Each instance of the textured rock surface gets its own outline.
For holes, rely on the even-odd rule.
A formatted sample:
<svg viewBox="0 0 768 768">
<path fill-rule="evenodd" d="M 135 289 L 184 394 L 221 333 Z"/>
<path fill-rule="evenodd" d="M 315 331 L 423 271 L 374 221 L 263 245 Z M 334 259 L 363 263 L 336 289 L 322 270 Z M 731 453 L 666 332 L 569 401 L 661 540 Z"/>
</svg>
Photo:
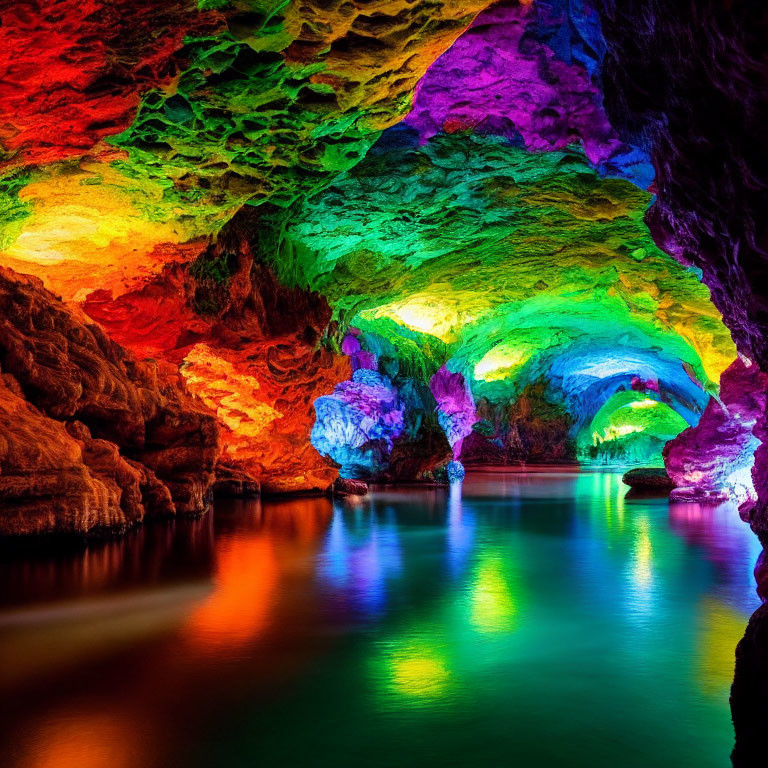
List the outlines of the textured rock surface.
<svg viewBox="0 0 768 768">
<path fill-rule="evenodd" d="M 481 400 L 477 407 L 479 420 L 472 433 L 464 442 L 461 455 L 462 462 L 469 465 L 564 464 L 576 461 L 576 447 L 572 435 L 573 420 L 558 399 L 554 398 L 544 383 L 538 382 L 527 386 L 513 403 L 506 405 L 495 405 L 487 400 Z"/>
<path fill-rule="evenodd" d="M 316 420 L 312 435 L 312 444 L 322 454 L 330 457 L 341 466 L 341 476 L 350 478 L 369 477 L 385 470 L 396 438 L 401 435 L 405 427 L 404 418 L 405 405 L 389 378 L 373 371 L 360 368 L 354 372 L 351 380 L 339 383 L 332 394 L 315 400 Z"/>
<path fill-rule="evenodd" d="M 503 403 L 515 398 L 527 384 L 542 377 L 557 378 L 562 395 L 572 413 L 589 405 L 588 421 L 615 390 L 639 378 L 656 381 L 674 409 L 693 421 L 707 404 L 706 387 L 714 391 L 719 375 L 736 353 L 697 276 L 655 248 L 641 219 L 650 198 L 627 181 L 601 178 L 582 158 L 571 154 L 532 155 L 495 137 L 440 134 L 421 147 L 408 129 L 392 129 L 359 165 L 284 219 L 282 214 L 267 218 L 283 248 L 268 248 L 280 278 L 326 294 L 342 327 L 351 324 L 367 332 L 370 349 L 383 345 L 409 369 L 426 378 L 442 365 L 466 378 L 475 396 Z"/>
<path fill-rule="evenodd" d="M 651 230 L 660 246 L 678 258 L 698 266 L 741 351 L 768 371 L 768 328 L 765 291 L 768 242 L 768 225 L 764 213 L 768 204 L 768 155 L 764 150 L 764 127 L 768 118 L 768 66 L 765 55 L 765 41 L 768 36 L 768 16 L 764 5 L 747 0 L 725 3 L 714 0 L 680 2 L 667 7 L 638 0 L 599 0 L 603 31 L 608 49 L 604 62 L 605 100 L 610 118 L 623 136 L 643 144 L 651 155 L 655 166 L 658 200 L 647 214 Z"/>
<path fill-rule="evenodd" d="M 313 450 L 309 438 L 314 421 L 313 402 L 349 375 L 349 364 L 342 355 L 332 353 L 319 343 L 331 316 L 326 300 L 316 294 L 279 285 L 270 269 L 255 259 L 252 244 L 258 244 L 258 216 L 246 210 L 239 214 L 219 235 L 216 242 L 189 265 L 175 265 L 140 290 L 132 291 L 113 300 L 111 295 L 91 294 L 83 309 L 103 326 L 115 340 L 141 355 L 152 355 L 180 365 L 187 386 L 217 417 L 222 435 L 218 490 L 249 493 L 259 486 L 266 492 L 325 490 L 337 475 L 332 465 Z"/>
<path fill-rule="evenodd" d="M 665 446 L 664 453 L 665 466 L 676 487 L 672 494 L 673 498 L 683 500 L 718 500 L 733 498 L 751 505 L 755 500 L 755 490 L 752 477 L 755 450 L 759 442 L 755 429 L 758 419 L 762 420 L 768 401 L 768 376 L 762 373 L 756 363 L 747 365 L 739 359 L 721 376 L 720 400 L 711 399 L 697 426 L 686 429 Z"/>
<path fill-rule="evenodd" d="M 514 2 L 502 2 L 480 14 L 469 29 L 428 71 L 417 87 L 414 108 L 404 122 L 418 129 L 422 141 L 442 131 L 452 133 L 471 130 L 485 134 L 500 135 L 521 143 L 530 151 L 540 152 L 563 148 L 580 141 L 589 161 L 605 173 L 629 178 L 645 188 L 653 178 L 653 169 L 643 153 L 620 142 L 603 111 L 600 90 L 592 80 L 590 71 L 597 63 L 595 53 L 582 62 L 560 60 L 557 52 L 535 38 L 535 32 L 550 26 L 564 34 L 556 3 L 522 6 Z M 583 8 L 582 28 L 595 27 L 584 51 L 600 33 L 596 12 L 586 4 Z"/>
<path fill-rule="evenodd" d="M 0 368 L 41 416 L 66 425 L 66 438 L 50 426 L 57 452 L 43 462 L 47 472 L 81 472 L 82 490 L 128 520 L 167 506 L 159 484 L 169 489 L 176 509 L 200 510 L 217 462 L 219 492 L 326 490 L 337 475 L 329 455 L 349 474 L 401 480 L 460 474 L 459 455 L 490 461 L 567 461 L 575 455 L 598 460 L 645 460 L 684 425 L 697 422 L 736 351 L 695 265 L 701 269 L 745 354 L 765 366 L 764 300 L 759 296 L 765 248 L 766 167 L 760 155 L 765 118 L 764 15 L 748 2 L 685 4 L 664 12 L 657 3 L 569 2 L 360 1 L 124 0 L 0 3 L 0 265 L 39 276 L 72 304 L 9 317 Z M 768 451 L 759 450 L 755 486 L 768 484 Z M 209 412 L 220 426 L 221 451 L 215 451 Z M 112 342 L 158 361 L 142 364 Z M 181 382 L 200 400 L 193 405 Z"/>
<path fill-rule="evenodd" d="M 141 508 L 136 502 L 136 483 L 129 482 L 123 506 L 121 489 L 110 486 L 86 465 L 81 444 L 68 434 L 64 424 L 46 417 L 24 399 L 16 381 L 10 386 L 0 385 L 0 411 L 3 425 L 0 431 L 0 535 L 63 532 L 83 532 L 99 527 L 120 529 L 141 516 Z M 8 374 L 3 374 L 6 381 L 12 378 Z"/>
<path fill-rule="evenodd" d="M 144 514 L 201 513 L 207 509 L 213 465 L 218 452 L 216 420 L 187 395 L 174 367 L 138 361 L 132 354 L 111 341 L 99 327 L 88 323 L 44 289 L 39 280 L 18 276 L 4 269 L 0 271 L 0 366 L 5 382 L 2 392 L 8 418 L 2 421 L 3 455 L 0 468 L 6 493 L 19 504 L 37 497 L 28 524 L 9 517 L 6 532 L 14 532 L 18 523 L 22 531 L 69 530 L 80 533 L 96 526 L 122 526 L 143 518 Z M 40 468 L 42 485 L 35 476 L 34 466 Z M 62 477 L 61 489 L 50 477 Z M 18 490 L 18 483 L 28 483 L 28 490 Z M 83 509 L 77 514 L 77 497 Z"/>
<path fill-rule="evenodd" d="M 318 189 L 361 158 L 383 129 L 402 118 L 410 107 L 412 90 L 429 64 L 455 40 L 487 2 L 407 2 L 403 0 L 379 0 L 359 6 L 340 2 L 263 2 L 194 2 L 190 0 L 56 0 L 50 3 L 26 0 L 0 6 L 0 64 L 6 73 L 0 86 L 0 165 L 6 172 L 0 179 L 0 250 L 0 264 L 38 275 L 66 299 L 80 298 L 102 287 L 121 294 L 178 257 L 176 245 L 214 234 L 247 201 L 286 204 Z"/>
<path fill-rule="evenodd" d="M 437 404 L 438 421 L 443 429 L 453 452 L 453 457 L 456 461 L 461 454 L 464 439 L 471 433 L 473 426 L 477 419 L 476 410 L 473 396 L 468 384 L 463 375 L 459 373 L 452 373 L 443 365 L 430 379 L 429 386 Z"/>
<path fill-rule="evenodd" d="M 743 638 L 737 646 L 734 682 L 731 689 L 730 703 L 735 733 L 735 745 L 731 757 L 734 768 L 758 768 L 765 760 L 765 723 L 768 716 L 768 699 L 765 694 L 768 689 L 768 605 L 763 604 L 751 617 Z"/>
<path fill-rule="evenodd" d="M 623 136 L 641 141 L 651 153 L 657 172 L 658 199 L 646 216 L 658 245 L 685 262 L 698 266 L 742 353 L 768 371 L 768 329 L 764 288 L 768 247 L 768 228 L 764 214 L 768 201 L 768 160 L 763 150 L 764 126 L 768 117 L 768 66 L 765 55 L 768 15 L 759 3 L 680 3 L 662 12 L 641 2 L 615 2 L 604 0 L 599 3 L 608 50 L 605 63 L 606 99 L 609 115 Z M 768 528 L 765 448 L 757 448 L 753 484 L 760 501 L 745 511 L 755 529 L 765 532 Z M 724 440 L 725 451 L 733 451 L 739 425 L 731 423 Z M 705 482 L 719 473 L 705 460 Z M 754 431 L 756 438 L 763 439 L 763 416 Z M 704 449 L 704 456 L 713 456 L 712 447 Z M 748 490 L 751 482 L 742 480 L 739 484 Z"/>
<path fill-rule="evenodd" d="M 334 482 L 332 486 L 332 492 L 334 496 L 364 496 L 368 494 L 368 487 L 366 483 L 356 479 L 338 477 Z"/>
</svg>

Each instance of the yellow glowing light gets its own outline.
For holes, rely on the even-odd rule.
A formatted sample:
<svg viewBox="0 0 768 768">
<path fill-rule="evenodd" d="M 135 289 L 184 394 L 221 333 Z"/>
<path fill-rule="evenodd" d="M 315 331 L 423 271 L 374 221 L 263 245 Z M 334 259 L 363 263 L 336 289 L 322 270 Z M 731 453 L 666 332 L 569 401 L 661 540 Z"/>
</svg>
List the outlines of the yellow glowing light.
<svg viewBox="0 0 768 768">
<path fill-rule="evenodd" d="M 650 537 L 650 523 L 646 517 L 638 517 L 635 522 L 635 531 L 633 547 L 632 578 L 635 585 L 644 589 L 651 585 L 653 578 L 652 562 L 653 558 L 653 549 Z"/>
<path fill-rule="evenodd" d="M 190 237 L 175 224 L 160 220 L 151 221 L 146 213 L 162 199 L 162 187 L 144 182 L 138 194 L 133 181 L 123 176 L 107 163 L 84 163 L 78 170 L 54 169 L 23 188 L 18 197 L 32 205 L 32 213 L 24 222 L 17 237 L 0 255 L 0 265 L 40 277 L 48 287 L 67 300 L 83 300 L 93 289 L 109 289 L 118 296 L 135 282 L 157 273 L 169 259 L 169 249 L 156 249 L 159 244 L 177 245 Z"/>
<path fill-rule="evenodd" d="M 674 331 L 689 343 L 698 355 L 705 374 L 712 382 L 718 383 L 722 373 L 733 361 L 737 354 L 735 346 L 731 338 L 726 335 L 715 334 L 710 327 L 702 328 L 701 323 L 704 317 L 710 317 L 717 324 L 722 323 L 722 317 L 713 304 L 706 302 L 700 302 L 695 307 L 685 308 L 690 310 L 690 314 L 686 313 L 682 318 L 668 321 Z M 692 317 L 701 319 L 698 323 L 690 321 Z M 662 319 L 667 320 L 665 315 Z"/>
<path fill-rule="evenodd" d="M 593 443 L 595 446 L 599 443 L 608 442 L 615 440 L 632 433 L 638 433 L 644 431 L 644 427 L 636 425 L 623 425 L 617 426 L 611 425 L 603 430 L 602 436 L 596 431 L 592 433 Z"/>
<path fill-rule="evenodd" d="M 207 406 L 215 411 L 219 420 L 231 430 L 240 436 L 249 438 L 256 437 L 276 419 L 282 418 L 282 414 L 268 404 L 260 401 L 254 394 L 260 387 L 258 380 L 252 376 L 238 372 L 232 363 L 219 356 L 205 344 L 198 344 L 193 347 L 185 358 L 181 371 L 187 383 L 189 391 L 200 398 Z"/>
<path fill-rule="evenodd" d="M 637 409 L 642 409 L 659 406 L 659 402 L 650 398 L 645 400 L 633 401 L 628 404 L 630 408 Z"/>
<path fill-rule="evenodd" d="M 449 676 L 449 671 L 444 661 L 438 657 L 436 653 L 418 649 L 411 648 L 406 650 L 393 661 L 392 668 L 392 681 L 396 689 L 400 692 L 411 696 L 424 697 L 431 697 L 443 693 Z"/>
<path fill-rule="evenodd" d="M 474 367 L 474 379 L 489 382 L 503 380 L 508 378 L 527 362 L 530 357 L 530 350 L 505 344 L 500 344 L 488 351 Z"/>
<path fill-rule="evenodd" d="M 373 309 L 365 310 L 359 314 L 363 320 L 375 320 L 381 318 L 388 318 L 414 331 L 432 335 L 447 343 L 455 340 L 457 331 L 477 320 L 477 313 L 468 311 L 466 307 L 471 301 L 471 297 L 459 292 L 436 290 L 427 294 L 416 294 L 404 301 L 395 302 Z"/>
<path fill-rule="evenodd" d="M 749 613 L 740 613 L 721 601 L 711 597 L 705 597 L 700 604 L 698 646 L 697 653 L 698 678 L 705 693 L 721 696 L 728 691 L 733 680 L 734 653 L 737 644 L 742 637 L 749 618 Z"/>
<path fill-rule="evenodd" d="M 503 632 L 511 629 L 516 607 L 506 571 L 506 560 L 502 554 L 485 555 L 478 568 L 471 594 L 471 622 L 474 627 L 483 632 Z"/>
</svg>

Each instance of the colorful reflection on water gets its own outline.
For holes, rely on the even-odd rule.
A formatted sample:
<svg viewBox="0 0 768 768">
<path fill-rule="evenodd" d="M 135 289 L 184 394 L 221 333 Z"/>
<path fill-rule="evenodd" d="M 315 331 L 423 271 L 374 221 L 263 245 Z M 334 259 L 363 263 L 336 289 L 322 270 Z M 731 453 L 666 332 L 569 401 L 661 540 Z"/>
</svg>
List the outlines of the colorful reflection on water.
<svg viewBox="0 0 768 768">
<path fill-rule="evenodd" d="M 156 766 L 437 766 L 456 765 L 639 766 L 725 766 L 733 741 L 728 702 L 734 650 L 757 601 L 752 570 L 761 548 L 734 508 L 675 504 L 659 499 L 630 499 L 616 474 L 544 472 L 526 474 L 476 473 L 449 489 L 380 490 L 365 498 L 220 503 L 213 515 L 201 521 L 150 526 L 123 539 L 68 553 L 3 554 L 0 573 L 5 588 L 0 606 L 0 700 L 13 703 L 0 722 L 4 764 L 14 768 L 152 768 Z"/>
</svg>

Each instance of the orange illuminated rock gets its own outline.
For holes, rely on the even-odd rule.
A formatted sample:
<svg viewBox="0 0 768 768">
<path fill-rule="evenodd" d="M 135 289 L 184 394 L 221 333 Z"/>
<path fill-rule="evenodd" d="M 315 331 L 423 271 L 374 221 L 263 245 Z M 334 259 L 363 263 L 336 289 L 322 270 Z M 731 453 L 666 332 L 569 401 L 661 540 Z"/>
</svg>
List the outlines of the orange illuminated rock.
<svg viewBox="0 0 768 768">
<path fill-rule="evenodd" d="M 48 288 L 69 301 L 82 301 L 94 290 L 107 290 L 118 296 L 156 276 L 166 264 L 192 260 L 203 250 L 206 242 L 194 238 L 209 234 L 209 230 L 197 231 L 173 221 L 156 221 L 160 214 L 153 213 L 162 204 L 163 190 L 161 185 L 132 180 L 117 171 L 108 163 L 84 160 L 75 168 L 69 165 L 54 166 L 35 174 L 32 181 L 19 192 L 19 201 L 29 207 L 29 215 L 20 226 L 17 236 L 0 254 L 0 265 L 40 277 Z"/>
<path fill-rule="evenodd" d="M 43 288 L 41 281 L 0 268 L 0 367 L 5 381 L 1 393 L 3 419 L 0 428 L 0 495 L 4 500 L 0 533 L 64 532 L 84 533 L 96 528 L 123 528 L 148 514 L 203 513 L 209 502 L 214 462 L 218 454 L 218 430 L 214 418 L 187 394 L 174 365 L 140 361 Z"/>
<path fill-rule="evenodd" d="M 111 337 L 138 354 L 162 358 L 179 365 L 188 389 L 216 416 L 221 429 L 222 449 L 219 459 L 220 490 L 252 491 L 260 486 L 267 493 L 326 490 L 338 475 L 335 466 L 316 452 L 309 439 L 314 421 L 313 403 L 317 397 L 331 393 L 336 383 L 350 377 L 349 361 L 343 356 L 329 352 L 320 342 L 332 314 L 325 299 L 314 293 L 280 285 L 271 270 L 254 259 L 251 242 L 259 228 L 256 214 L 244 210 L 220 234 L 216 242 L 189 266 L 169 266 L 160 276 L 141 288 L 112 300 L 107 291 L 91 294 L 83 306 L 85 311 L 105 328 Z"/>
</svg>

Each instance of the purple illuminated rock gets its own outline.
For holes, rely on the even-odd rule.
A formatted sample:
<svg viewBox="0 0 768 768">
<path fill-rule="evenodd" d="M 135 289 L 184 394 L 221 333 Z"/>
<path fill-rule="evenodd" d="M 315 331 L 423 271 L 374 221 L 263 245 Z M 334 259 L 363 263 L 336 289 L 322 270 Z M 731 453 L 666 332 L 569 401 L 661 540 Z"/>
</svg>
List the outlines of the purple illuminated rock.
<svg viewBox="0 0 768 768">
<path fill-rule="evenodd" d="M 340 465 L 342 476 L 351 478 L 370 477 L 386 468 L 394 441 L 404 430 L 404 406 L 399 397 L 398 392 L 388 377 L 371 370 L 360 368 L 353 373 L 352 379 L 337 384 L 332 394 L 318 398 L 314 405 L 317 418 L 311 434 L 312 445 L 323 455 L 331 458 Z"/>
<path fill-rule="evenodd" d="M 454 461 L 461 455 L 463 441 L 471 432 L 477 418 L 474 401 L 470 388 L 463 375 L 459 373 L 452 373 L 443 365 L 432 377 L 430 381 L 430 389 L 437 403 L 439 422 L 445 433 L 453 452 Z"/>
<path fill-rule="evenodd" d="M 768 123 L 768 16 L 764 3 L 747 0 L 686 0 L 671 4 L 649 3 L 643 0 L 596 0 L 607 49 L 603 64 L 604 101 L 610 118 L 624 140 L 644 145 L 655 164 L 657 200 L 646 216 L 657 245 L 680 260 L 698 267 L 741 352 L 768 371 L 768 175 L 768 153 L 765 149 L 765 127 Z"/>
<path fill-rule="evenodd" d="M 722 374 L 720 400 L 711 399 L 697 426 L 685 430 L 664 448 L 665 467 L 676 487 L 670 497 L 679 500 L 716 501 L 732 499 L 748 504 L 755 501 L 755 490 L 752 477 L 754 454 L 759 442 L 754 430 L 758 420 L 763 417 L 768 399 L 768 376 L 762 373 L 756 364 L 747 365 L 739 358 Z"/>
<path fill-rule="evenodd" d="M 598 167 L 619 156 L 637 166 L 624 175 L 644 177 L 639 185 L 646 186 L 651 181 L 645 159 L 620 141 L 605 115 L 600 92 L 583 66 L 559 60 L 550 48 L 534 39 L 538 11 L 535 5 L 527 7 L 503 2 L 481 13 L 469 29 L 430 68 L 417 86 L 413 109 L 404 122 L 419 131 L 421 142 L 440 132 L 472 131 L 503 136 L 522 143 L 529 151 L 540 152 L 562 149 L 575 142 L 581 143 L 590 162 Z"/>
<path fill-rule="evenodd" d="M 343 339 L 342 344 L 342 352 L 350 358 L 351 366 L 353 371 L 360 369 L 377 370 L 377 360 L 375 354 L 363 349 L 361 344 L 357 337 L 359 333 L 358 329 L 352 328 Z"/>
</svg>

